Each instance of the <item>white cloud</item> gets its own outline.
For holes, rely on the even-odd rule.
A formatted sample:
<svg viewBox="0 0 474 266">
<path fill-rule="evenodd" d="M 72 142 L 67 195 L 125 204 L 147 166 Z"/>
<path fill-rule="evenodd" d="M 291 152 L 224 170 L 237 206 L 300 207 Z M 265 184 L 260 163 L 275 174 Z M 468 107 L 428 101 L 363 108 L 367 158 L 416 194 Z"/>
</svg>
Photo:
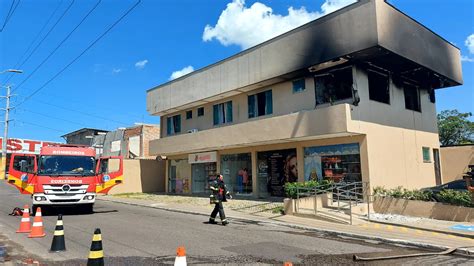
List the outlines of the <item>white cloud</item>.
<svg viewBox="0 0 474 266">
<path fill-rule="evenodd" d="M 191 66 L 187 66 L 180 70 L 176 71 L 173 72 L 170 77 L 169 80 L 172 80 L 178 78 L 194 71 L 194 68 Z"/>
<path fill-rule="evenodd" d="M 288 14 L 285 16 L 273 13 L 273 9 L 259 2 L 255 2 L 252 6 L 246 8 L 244 0 L 233 0 L 222 12 L 215 26 L 207 25 L 206 26 L 202 37 L 204 41 L 211 41 L 215 39 L 225 46 L 234 44 L 239 46 L 243 49 L 253 46 L 295 28 L 315 19 L 332 12 L 356 1 L 357 0 L 326 0 L 321 7 L 321 12 L 309 12 L 303 7 L 296 9 L 293 7 L 288 7 Z"/>
<path fill-rule="evenodd" d="M 135 63 L 135 67 L 138 69 L 142 69 L 145 68 L 145 67 L 148 62 L 148 60 L 146 59 L 144 60 L 142 60 Z"/>
<path fill-rule="evenodd" d="M 471 58 L 467 56 L 462 55 L 461 57 L 461 61 L 464 62 L 474 62 L 474 58 Z"/>
<path fill-rule="evenodd" d="M 121 70 L 123 69 L 118 68 L 114 68 L 112 71 L 113 74 L 117 74 L 123 71 Z"/>
<path fill-rule="evenodd" d="M 474 54 L 474 34 L 469 35 L 465 41 L 465 45 L 466 45 L 468 49 L 471 54 Z"/>
</svg>

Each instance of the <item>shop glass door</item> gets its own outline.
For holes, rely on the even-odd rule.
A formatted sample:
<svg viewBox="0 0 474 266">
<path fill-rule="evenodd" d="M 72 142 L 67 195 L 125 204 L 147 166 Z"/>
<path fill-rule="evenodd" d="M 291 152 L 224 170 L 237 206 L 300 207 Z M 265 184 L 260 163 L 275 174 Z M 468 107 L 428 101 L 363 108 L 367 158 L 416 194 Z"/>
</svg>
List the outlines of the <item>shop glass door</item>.
<svg viewBox="0 0 474 266">
<path fill-rule="evenodd" d="M 214 176 L 215 176 L 216 172 L 216 163 L 198 163 L 192 165 L 192 192 L 195 193 L 204 193 L 207 191 L 209 179 Z"/>
</svg>

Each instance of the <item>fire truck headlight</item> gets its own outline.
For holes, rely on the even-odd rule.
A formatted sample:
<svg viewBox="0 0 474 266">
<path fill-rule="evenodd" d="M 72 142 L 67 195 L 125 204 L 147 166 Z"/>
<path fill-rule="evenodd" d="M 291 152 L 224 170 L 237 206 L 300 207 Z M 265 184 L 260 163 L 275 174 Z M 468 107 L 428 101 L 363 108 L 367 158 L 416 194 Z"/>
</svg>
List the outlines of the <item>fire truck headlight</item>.
<svg viewBox="0 0 474 266">
<path fill-rule="evenodd" d="M 46 197 L 42 196 L 36 196 L 35 199 L 37 201 L 45 201 L 46 199 Z"/>
<path fill-rule="evenodd" d="M 94 196 L 92 195 L 88 195 L 83 198 L 85 200 L 90 200 L 94 199 Z"/>
</svg>

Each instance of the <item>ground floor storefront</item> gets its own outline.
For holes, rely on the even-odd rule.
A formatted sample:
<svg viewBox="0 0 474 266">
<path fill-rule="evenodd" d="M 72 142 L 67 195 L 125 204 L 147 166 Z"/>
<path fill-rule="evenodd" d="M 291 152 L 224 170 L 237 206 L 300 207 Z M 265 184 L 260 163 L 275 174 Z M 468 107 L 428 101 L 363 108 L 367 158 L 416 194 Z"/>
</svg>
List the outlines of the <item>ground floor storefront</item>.
<svg viewBox="0 0 474 266">
<path fill-rule="evenodd" d="M 235 195 L 249 196 L 262 198 L 271 197 L 284 197 L 284 185 L 289 182 L 316 180 L 325 180 L 353 182 L 361 181 L 368 182 L 364 178 L 368 171 L 366 142 L 364 136 L 354 136 L 337 138 L 303 141 L 251 146 L 242 148 L 217 150 L 171 156 L 167 157 L 167 192 L 178 194 L 203 194 L 208 193 L 208 181 L 218 173 L 222 174 L 229 190 Z"/>
</svg>

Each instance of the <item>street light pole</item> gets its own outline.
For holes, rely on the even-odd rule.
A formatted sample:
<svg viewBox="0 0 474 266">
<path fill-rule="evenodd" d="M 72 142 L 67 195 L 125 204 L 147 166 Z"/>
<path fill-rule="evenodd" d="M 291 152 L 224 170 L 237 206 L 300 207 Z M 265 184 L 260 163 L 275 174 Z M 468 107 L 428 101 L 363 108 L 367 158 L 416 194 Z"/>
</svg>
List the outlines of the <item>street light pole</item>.
<svg viewBox="0 0 474 266">
<path fill-rule="evenodd" d="M 7 85 L 6 84 L 7 94 L 2 98 L 6 98 L 6 108 L 4 109 L 5 113 L 4 128 L 4 136 L 2 142 L 2 148 L 1 167 L 0 172 L 2 176 L 6 179 L 7 178 L 6 173 L 7 151 L 8 130 L 9 118 L 10 105 L 11 91 L 11 86 Z M 0 74 L 7 72 L 11 73 L 15 73 L 20 74 L 24 72 L 22 70 L 12 69 L 6 69 L 8 70 L 1 71 Z"/>
</svg>

